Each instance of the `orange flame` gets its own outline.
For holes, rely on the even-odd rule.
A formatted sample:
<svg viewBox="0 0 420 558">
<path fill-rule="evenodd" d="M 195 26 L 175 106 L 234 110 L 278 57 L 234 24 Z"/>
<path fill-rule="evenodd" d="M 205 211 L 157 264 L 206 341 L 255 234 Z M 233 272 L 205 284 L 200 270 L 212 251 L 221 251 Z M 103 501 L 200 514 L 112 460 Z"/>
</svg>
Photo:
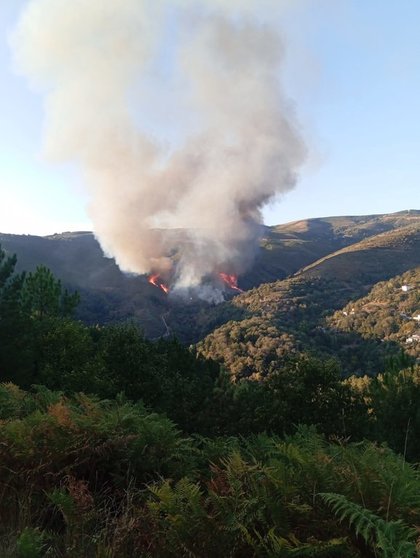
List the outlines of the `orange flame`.
<svg viewBox="0 0 420 558">
<path fill-rule="evenodd" d="M 219 276 L 226 285 L 233 290 L 235 290 L 239 292 L 244 292 L 243 290 L 238 287 L 237 283 L 238 279 L 236 275 L 223 273 L 224 272 L 219 272 Z"/>
<path fill-rule="evenodd" d="M 148 277 L 148 282 L 154 286 L 161 289 L 166 294 L 168 294 L 170 289 L 169 288 L 169 287 L 162 282 L 159 274 L 154 274 Z"/>
</svg>

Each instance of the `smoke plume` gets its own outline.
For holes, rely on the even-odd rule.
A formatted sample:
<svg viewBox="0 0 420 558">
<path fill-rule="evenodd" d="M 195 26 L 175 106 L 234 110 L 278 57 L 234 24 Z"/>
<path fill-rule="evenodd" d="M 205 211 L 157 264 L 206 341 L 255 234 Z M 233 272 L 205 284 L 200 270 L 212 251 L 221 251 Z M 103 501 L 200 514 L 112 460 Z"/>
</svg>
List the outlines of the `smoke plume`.
<svg viewBox="0 0 420 558">
<path fill-rule="evenodd" d="M 277 2 L 200 0 L 31 0 L 23 13 L 13 39 L 14 52 L 19 66 L 46 95 L 45 153 L 55 160 L 74 160 L 79 162 L 91 195 L 90 212 L 95 232 L 105 253 L 114 257 L 122 270 L 137 273 L 158 273 L 168 277 L 175 290 L 195 289 L 207 298 L 214 298 L 207 285 L 200 291 L 207 278 L 218 272 L 239 274 L 251 263 L 260 233 L 262 207 L 276 195 L 293 187 L 305 150 L 295 120 L 292 107 L 282 92 L 280 77 L 283 54 L 282 42 L 276 29 L 269 25 L 271 10 Z"/>
</svg>

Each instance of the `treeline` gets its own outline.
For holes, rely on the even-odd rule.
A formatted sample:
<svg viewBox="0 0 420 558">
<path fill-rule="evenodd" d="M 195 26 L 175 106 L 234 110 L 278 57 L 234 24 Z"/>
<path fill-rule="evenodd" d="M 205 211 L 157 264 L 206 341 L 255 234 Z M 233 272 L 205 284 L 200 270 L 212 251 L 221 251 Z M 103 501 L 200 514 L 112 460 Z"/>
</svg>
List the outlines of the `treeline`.
<svg viewBox="0 0 420 558">
<path fill-rule="evenodd" d="M 261 381 L 242 380 L 232 384 L 231 377 L 215 363 L 197 355 L 174 340 L 149 342 L 133 323 L 92 328 L 72 319 L 79 295 L 66 292 L 48 269 L 41 267 L 31 274 L 15 274 L 16 259 L 0 252 L 0 487 L 0 555 L 29 557 L 230 556 L 416 556 L 416 535 L 412 528 L 420 522 L 419 474 L 413 463 L 420 458 L 420 372 L 417 366 L 402 371 L 398 356 L 388 363 L 388 369 L 381 377 L 342 379 L 340 366 L 333 360 L 323 360 L 304 354 L 289 355 Z"/>
</svg>

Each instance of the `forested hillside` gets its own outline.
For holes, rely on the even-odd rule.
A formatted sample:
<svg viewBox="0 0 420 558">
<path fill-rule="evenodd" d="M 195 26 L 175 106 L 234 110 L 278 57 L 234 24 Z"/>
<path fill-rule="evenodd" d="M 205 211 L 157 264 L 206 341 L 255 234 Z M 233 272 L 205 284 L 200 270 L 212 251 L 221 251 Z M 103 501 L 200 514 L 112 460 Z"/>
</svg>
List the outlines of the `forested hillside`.
<svg viewBox="0 0 420 558">
<path fill-rule="evenodd" d="M 384 342 L 395 342 L 408 354 L 415 358 L 420 360 L 420 266 L 410 271 L 375 285 L 367 296 L 353 302 L 331 316 L 327 321 L 328 325 L 339 331 L 348 332 L 354 332 L 364 339 L 380 339 Z"/>
<path fill-rule="evenodd" d="M 376 374 L 383 369 L 389 359 L 406 357 L 406 362 L 419 357 L 417 337 L 418 321 L 414 318 L 420 312 L 418 278 L 418 266 L 401 276 L 397 275 L 387 283 L 372 288 L 378 275 L 393 275 L 420 260 L 417 237 L 413 249 L 408 250 L 407 258 L 399 256 L 400 244 L 396 244 L 395 253 L 388 244 L 385 255 L 392 264 L 393 272 L 382 269 L 382 261 L 366 254 L 365 258 L 370 261 L 369 268 L 359 268 L 352 264 L 353 252 L 344 252 L 339 265 L 353 269 L 352 274 L 332 274 L 330 268 L 312 266 L 310 273 L 304 271 L 289 279 L 263 285 L 236 297 L 228 304 L 243 312 L 239 319 L 232 320 L 216 329 L 197 345 L 199 352 L 208 358 L 212 358 L 223 364 L 234 377 L 260 377 L 267 374 L 289 355 L 306 351 L 325 356 L 333 356 L 339 360 L 345 374 Z M 387 302 L 379 299 L 384 285 L 388 285 Z M 410 291 L 406 293 L 400 289 L 409 280 Z M 371 293 L 365 298 L 359 299 L 364 293 Z M 347 253 L 351 262 L 344 262 Z M 379 300 L 377 305 L 367 303 Z"/>
</svg>

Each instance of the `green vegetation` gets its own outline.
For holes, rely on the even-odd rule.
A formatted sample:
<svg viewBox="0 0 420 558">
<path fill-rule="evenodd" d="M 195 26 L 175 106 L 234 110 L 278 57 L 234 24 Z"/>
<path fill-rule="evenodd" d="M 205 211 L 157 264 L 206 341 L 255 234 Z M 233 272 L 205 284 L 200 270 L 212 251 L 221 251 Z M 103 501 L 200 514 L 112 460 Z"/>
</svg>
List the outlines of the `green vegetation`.
<svg viewBox="0 0 420 558">
<path fill-rule="evenodd" d="M 50 271 L 43 266 L 28 274 L 15 273 L 16 259 L 0 250 L 0 557 L 176 557 L 372 557 L 414 557 L 419 554 L 420 476 L 416 462 L 420 460 L 420 368 L 407 356 L 394 351 L 380 375 L 344 377 L 340 362 L 330 357 L 326 341 L 318 356 L 305 352 L 314 331 L 318 331 L 320 317 L 328 316 L 328 304 L 342 305 L 350 289 L 323 279 L 309 280 L 299 277 L 244 293 L 232 302 L 243 322 L 227 324 L 224 341 L 241 348 L 241 356 L 225 363 L 239 366 L 233 382 L 231 373 L 172 339 L 147 340 L 135 324 L 88 326 L 74 319 L 79 295 L 67 292 Z M 415 304 L 411 290 L 398 304 Z M 414 274 L 395 279 L 399 281 L 414 281 Z M 327 305 L 327 293 L 334 292 Z"/>
<path fill-rule="evenodd" d="M 345 332 L 354 332 L 364 339 L 379 339 L 397 344 L 409 355 L 415 358 L 420 358 L 420 337 L 417 342 L 415 335 L 420 334 L 420 321 L 417 317 L 420 313 L 420 267 L 416 267 L 406 273 L 375 285 L 368 295 L 347 305 L 340 311 L 333 314 L 328 320 L 328 324 L 337 330 Z"/>
<path fill-rule="evenodd" d="M 356 444 L 337 439 L 329 442 L 312 428 L 300 427 L 292 436 L 280 437 L 263 434 L 257 436 L 221 438 L 186 437 L 166 418 L 149 412 L 141 405 L 122 400 L 104 401 L 82 395 L 69 398 L 42 388 L 33 393 L 25 392 L 11 384 L 1 386 L 1 398 L 8 406 L 8 418 L 0 424 L 2 515 L 0 547 L 2 556 L 221 556 L 372 556 L 416 556 L 416 533 L 414 526 L 420 522 L 420 478 L 418 470 L 387 449 L 368 442 Z"/>
<path fill-rule="evenodd" d="M 375 277 L 365 268 L 360 273 L 362 258 L 355 264 L 353 257 L 358 251 L 353 247 L 342 250 L 343 255 L 350 254 L 348 272 L 343 264 L 339 271 L 345 277 L 337 277 L 338 273 L 330 274 L 330 267 L 334 257 L 328 258 L 329 264 L 325 269 L 324 260 L 291 278 L 273 283 L 268 283 L 237 296 L 229 303 L 229 307 L 242 310 L 242 316 L 236 317 L 212 331 L 197 345 L 198 351 L 207 358 L 213 358 L 225 366 L 234 378 L 250 377 L 259 378 L 266 376 L 291 354 L 309 351 L 318 356 L 338 358 L 344 374 L 374 375 L 387 368 L 392 361 L 399 361 L 402 369 L 420 357 L 420 267 L 416 265 L 401 275 L 394 273 L 391 279 L 376 284 L 372 287 Z M 403 237 L 407 243 L 406 228 L 378 235 L 383 243 L 400 242 Z M 370 259 L 371 270 L 375 258 L 369 250 L 364 258 Z M 418 235 L 409 236 L 409 241 L 418 246 Z M 363 246 L 372 242 L 370 238 L 358 244 Z M 373 266 L 375 273 L 382 268 L 379 263 Z M 413 254 L 418 264 L 419 248 Z M 408 257 L 403 266 L 413 264 Z M 417 228 L 409 225 L 409 231 Z"/>
<path fill-rule="evenodd" d="M 217 328 L 197 344 L 197 349 L 203 356 L 216 360 L 225 366 L 234 378 L 250 377 L 261 378 L 271 373 L 278 365 L 292 354 L 308 351 L 318 356 L 338 359 L 344 374 L 375 374 L 385 369 L 389 360 L 398 357 L 405 346 L 398 343 L 394 337 L 383 337 L 378 330 L 377 335 L 365 336 L 361 330 L 340 327 L 328 317 L 337 309 L 336 315 L 343 317 L 342 309 L 350 299 L 357 299 L 366 289 L 363 283 L 355 281 L 350 283 L 332 279 L 297 277 L 264 285 L 235 297 L 229 304 L 243 311 L 243 319 L 230 321 Z M 348 315 L 355 303 L 351 302 L 347 308 Z M 412 362 L 409 358 L 402 363 L 406 366 Z"/>
</svg>

